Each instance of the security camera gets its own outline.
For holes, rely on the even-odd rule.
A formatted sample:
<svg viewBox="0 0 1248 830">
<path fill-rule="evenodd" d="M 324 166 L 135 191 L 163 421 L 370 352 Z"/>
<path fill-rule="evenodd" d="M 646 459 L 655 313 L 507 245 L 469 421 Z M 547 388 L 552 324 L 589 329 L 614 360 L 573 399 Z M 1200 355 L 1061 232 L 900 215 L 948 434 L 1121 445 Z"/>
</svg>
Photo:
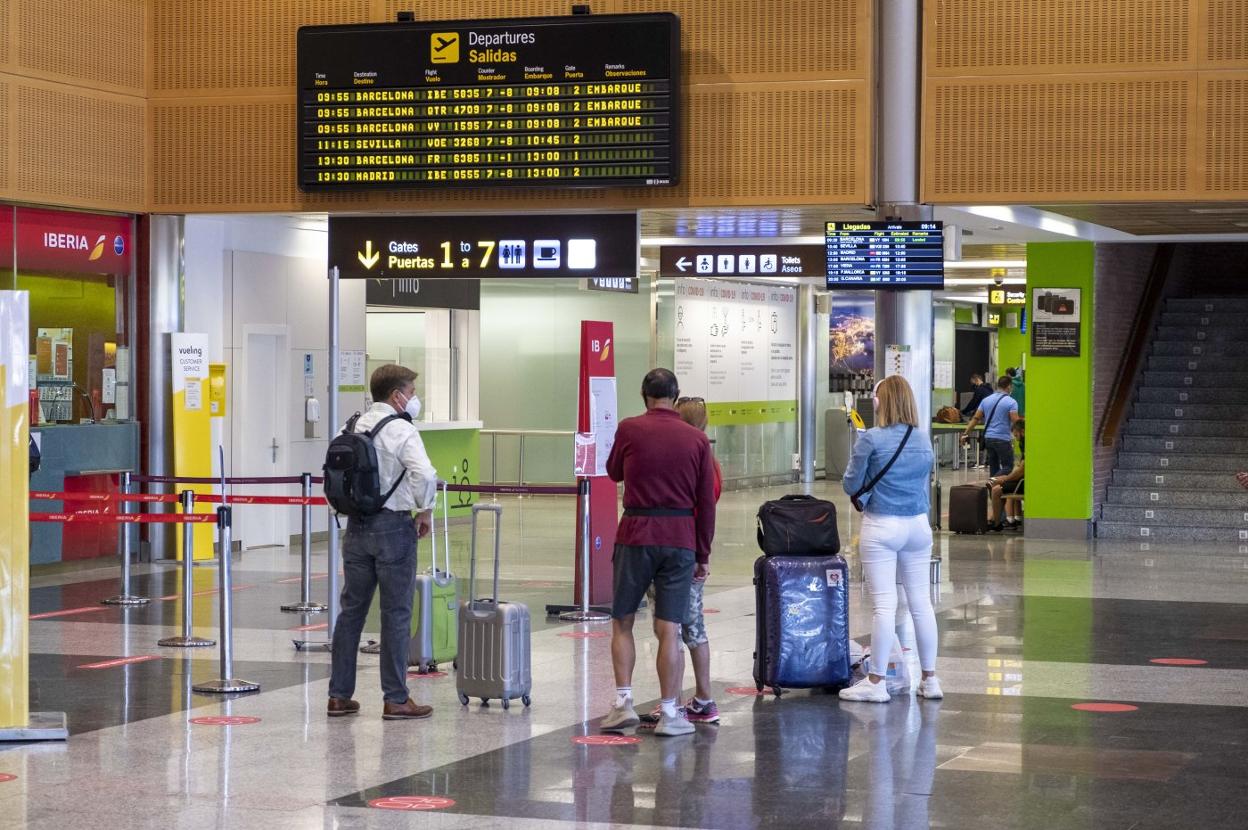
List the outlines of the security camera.
<svg viewBox="0 0 1248 830">
<path fill-rule="evenodd" d="M 1004 285 L 1006 274 L 1003 269 L 994 269 L 991 273 L 992 280 L 994 285 L 999 287 Z"/>
</svg>

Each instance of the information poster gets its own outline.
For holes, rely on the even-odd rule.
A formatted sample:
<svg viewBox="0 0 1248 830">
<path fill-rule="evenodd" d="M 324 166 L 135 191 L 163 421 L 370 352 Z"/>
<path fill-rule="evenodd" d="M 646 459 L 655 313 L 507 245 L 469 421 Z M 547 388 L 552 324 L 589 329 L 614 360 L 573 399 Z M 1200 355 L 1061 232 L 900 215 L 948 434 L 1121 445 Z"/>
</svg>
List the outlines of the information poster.
<svg viewBox="0 0 1248 830">
<path fill-rule="evenodd" d="M 366 352 L 362 350 L 340 350 L 339 355 L 339 392 L 366 392 Z"/>
<path fill-rule="evenodd" d="M 1081 288 L 1037 288 L 1033 290 L 1032 322 L 1032 355 L 1036 357 L 1080 357 L 1081 331 Z"/>
<path fill-rule="evenodd" d="M 209 414 L 204 404 L 204 390 L 209 374 L 207 334 L 194 333 L 172 333 L 171 338 L 173 417 L 174 474 L 181 477 L 212 477 L 211 432 Z M 193 531 L 195 560 L 214 559 L 212 524 L 196 524 Z M 211 485 L 178 485 L 183 489 L 190 489 L 198 493 L 211 494 Z M 183 558 L 183 534 L 176 532 L 177 558 Z M 196 513 L 212 513 L 213 506 L 200 501 L 196 506 Z"/>
<path fill-rule="evenodd" d="M 591 429 L 594 439 L 594 461 L 593 472 L 587 474 L 595 476 L 607 476 L 606 462 L 614 445 L 617 423 L 617 393 L 615 377 L 589 377 L 591 416 Z"/>
<path fill-rule="evenodd" d="M 683 394 L 704 397 L 709 403 L 783 401 L 796 399 L 796 288 L 789 286 L 768 286 L 715 280 L 677 279 L 676 292 L 674 368 Z"/>
<path fill-rule="evenodd" d="M 902 375 L 909 378 L 912 366 L 912 353 L 909 344 L 887 344 L 885 355 L 885 377 L 893 375 Z"/>
</svg>

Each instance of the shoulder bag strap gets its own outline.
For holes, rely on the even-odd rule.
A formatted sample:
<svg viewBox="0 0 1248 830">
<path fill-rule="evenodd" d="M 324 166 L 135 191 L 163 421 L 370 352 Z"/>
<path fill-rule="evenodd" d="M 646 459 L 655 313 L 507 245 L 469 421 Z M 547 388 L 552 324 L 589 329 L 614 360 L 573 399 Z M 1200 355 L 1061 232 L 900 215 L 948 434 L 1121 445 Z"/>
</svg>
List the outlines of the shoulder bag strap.
<svg viewBox="0 0 1248 830">
<path fill-rule="evenodd" d="M 914 430 L 914 426 L 908 426 L 907 430 L 897 449 L 887 463 L 873 479 L 862 487 L 853 495 L 853 499 L 859 499 L 865 493 L 872 490 L 886 475 L 897 460 L 907 443 L 910 436 Z"/>
<path fill-rule="evenodd" d="M 985 434 L 991 423 L 997 409 L 1005 397 L 1005 393 L 1001 393 L 1001 397 L 999 397 L 997 402 L 994 405 L 984 423 Z"/>
<path fill-rule="evenodd" d="M 368 433 L 369 441 L 373 441 L 380 432 L 382 428 L 390 422 L 402 418 L 397 413 L 384 418 L 375 425 Z M 394 483 L 385 494 L 382 500 L 383 506 L 391 498 L 405 477 L 407 472 L 400 462 L 401 471 Z"/>
</svg>

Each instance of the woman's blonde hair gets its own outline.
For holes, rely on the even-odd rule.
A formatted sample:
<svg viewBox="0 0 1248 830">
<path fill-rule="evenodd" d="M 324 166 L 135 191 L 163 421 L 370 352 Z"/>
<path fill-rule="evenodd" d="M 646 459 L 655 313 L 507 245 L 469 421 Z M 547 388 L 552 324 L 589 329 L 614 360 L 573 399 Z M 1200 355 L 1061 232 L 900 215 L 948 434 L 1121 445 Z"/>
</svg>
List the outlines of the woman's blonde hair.
<svg viewBox="0 0 1248 830">
<path fill-rule="evenodd" d="M 910 385 L 902 375 L 891 375 L 883 380 L 877 385 L 875 394 L 879 402 L 875 417 L 875 425 L 881 427 L 903 424 L 917 428 L 920 426 L 915 398 Z"/>
<path fill-rule="evenodd" d="M 708 414 L 704 400 L 700 398 L 682 398 L 677 401 L 676 409 L 682 419 L 687 423 L 703 431 L 708 427 Z"/>
</svg>

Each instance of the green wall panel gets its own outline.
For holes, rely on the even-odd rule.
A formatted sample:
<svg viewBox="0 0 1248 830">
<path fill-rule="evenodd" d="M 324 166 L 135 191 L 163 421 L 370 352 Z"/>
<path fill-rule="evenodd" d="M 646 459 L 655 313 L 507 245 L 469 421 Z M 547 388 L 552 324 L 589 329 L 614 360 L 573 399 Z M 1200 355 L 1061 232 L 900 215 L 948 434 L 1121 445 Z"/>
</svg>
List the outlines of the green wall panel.
<svg viewBox="0 0 1248 830">
<path fill-rule="evenodd" d="M 1092 519 L 1093 439 L 1092 409 L 1093 345 L 1092 337 L 1094 249 L 1093 243 L 1032 243 L 1027 246 L 1029 310 L 1036 288 L 1081 288 L 1081 344 L 1079 357 L 1030 357 L 1026 362 L 1028 455 L 1026 513 L 1028 518 L 1079 520 Z"/>
</svg>

